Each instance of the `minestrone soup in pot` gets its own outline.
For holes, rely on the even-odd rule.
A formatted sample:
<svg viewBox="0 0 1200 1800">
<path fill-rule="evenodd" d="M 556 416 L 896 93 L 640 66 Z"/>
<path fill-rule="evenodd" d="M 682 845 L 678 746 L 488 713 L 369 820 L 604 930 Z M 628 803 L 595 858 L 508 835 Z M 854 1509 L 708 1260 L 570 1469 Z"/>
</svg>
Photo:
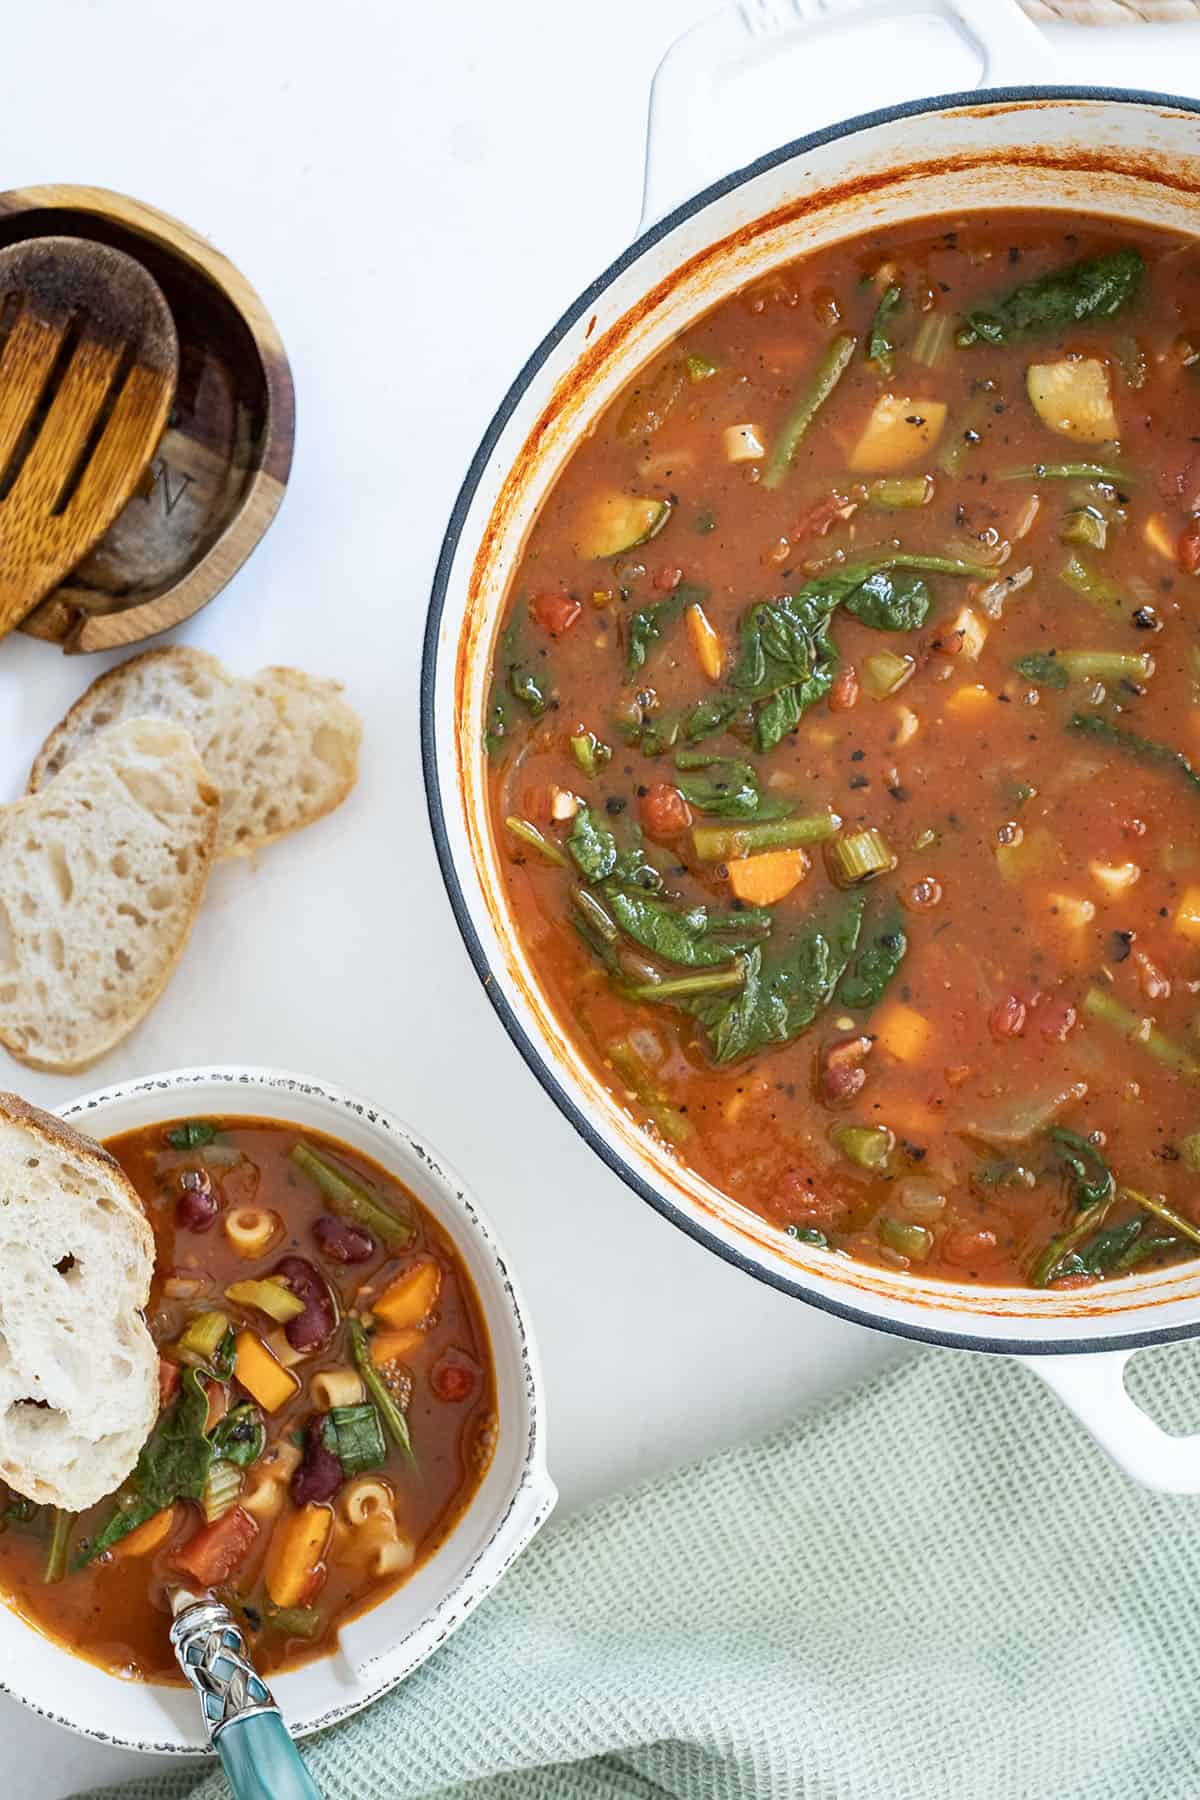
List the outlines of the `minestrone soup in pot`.
<svg viewBox="0 0 1200 1800">
<path fill-rule="evenodd" d="M 953 218 L 851 240 L 780 269 L 700 318 L 619 396 L 575 451 L 528 537 L 495 650 L 488 737 L 493 818 L 515 928 L 565 1027 L 615 1099 L 680 1160 L 734 1199 L 821 1251 L 958 1279 L 1053 1288 L 1084 1286 L 1197 1254 L 1200 1224 L 1200 244 L 1093 216 L 1012 213 Z"/>
<path fill-rule="evenodd" d="M 131 1478 L 112 1499 L 77 1517 L 36 1506 L 0 1486 L 0 1593 L 31 1623 L 85 1657 L 123 1675 L 164 1682 L 180 1680 L 168 1639 L 172 1588 L 213 1589 L 235 1612 L 260 1672 L 278 1671 L 333 1647 L 340 1624 L 388 1594 L 445 1539 L 477 1490 L 490 1461 L 497 1424 L 496 1395 L 486 1326 L 471 1280 L 451 1240 L 411 1194 L 376 1164 L 318 1133 L 259 1118 L 205 1118 L 131 1132 L 107 1143 L 142 1198 L 156 1239 L 156 1269 L 148 1320 L 160 1352 L 161 1412 Z"/>
</svg>

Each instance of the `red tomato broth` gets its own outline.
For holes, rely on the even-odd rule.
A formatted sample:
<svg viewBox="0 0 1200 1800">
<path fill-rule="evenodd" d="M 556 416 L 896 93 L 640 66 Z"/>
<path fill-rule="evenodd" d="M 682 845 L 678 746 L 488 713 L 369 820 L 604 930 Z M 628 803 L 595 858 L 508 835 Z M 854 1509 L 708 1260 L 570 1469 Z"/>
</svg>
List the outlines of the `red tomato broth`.
<svg viewBox="0 0 1200 1800">
<path fill-rule="evenodd" d="M 1194 1225 L 1200 1121 L 1200 930 L 1179 929 L 1187 889 L 1200 887 L 1200 792 L 1181 773 L 1066 726 L 1078 714 L 1200 759 L 1200 682 L 1193 590 L 1200 482 L 1193 341 L 1200 348 L 1200 246 L 1093 217 L 1010 214 L 940 222 L 848 242 L 783 269 L 704 315 L 623 393 L 578 447 L 537 518 L 512 584 L 506 623 L 519 631 L 515 652 L 500 639 L 495 693 L 516 661 L 542 686 L 547 709 L 535 719 L 508 687 L 506 731 L 492 747 L 491 797 L 511 916 L 557 1014 L 612 1094 L 702 1177 L 769 1220 L 863 1259 L 959 1279 L 1026 1284 L 1050 1243 L 1088 1212 L 1045 1133 L 1052 1120 L 1095 1147 L 1122 1186 L 1095 1226 L 1142 1219 L 1144 1244 L 1175 1235 L 1144 1267 L 1196 1249 L 1124 1193 L 1149 1193 Z M 671 1007 L 630 1001 L 574 928 L 571 818 L 555 817 L 555 793 L 576 797 L 627 849 L 633 821 L 676 906 L 730 910 L 729 864 L 699 859 L 672 746 L 653 755 L 622 737 L 620 716 L 667 721 L 714 693 L 685 614 L 664 625 L 635 674 L 628 667 L 631 616 L 687 583 L 720 640 L 727 679 L 747 608 L 872 554 L 898 549 L 995 565 L 989 577 L 927 576 L 933 604 L 919 629 L 879 632 L 837 609 L 828 628 L 839 660 L 832 688 L 768 754 L 757 753 L 742 724 L 685 746 L 752 763 L 764 795 L 883 834 L 897 864 L 868 885 L 869 919 L 897 906 L 908 952 L 879 1004 L 862 1012 L 831 1003 L 794 1039 L 720 1066 L 696 1021 Z M 954 342 L 961 315 L 1042 274 L 1132 245 L 1146 262 L 1139 296 L 1117 314 L 1000 345 Z M 877 397 L 886 391 L 947 405 L 942 435 L 894 473 L 929 479 L 930 503 L 889 512 L 867 504 L 874 473 L 846 467 Z M 1072 357 L 1104 361 L 1120 441 L 1076 442 L 1043 424 L 1026 394 L 1027 367 Z M 784 422 L 840 333 L 857 336 L 855 355 L 775 488 L 761 478 Z M 672 502 L 664 528 L 616 557 L 584 556 L 579 546 L 599 495 Z M 1051 649 L 1150 654 L 1147 678 L 1038 685 L 1013 664 Z M 771 908 L 770 945 L 783 942 L 837 897 L 818 843 L 807 870 Z M 1196 1068 L 1169 1067 L 1088 1007 L 1096 990 L 1169 1037 Z M 863 355 L 874 312 L 890 280 L 903 287 L 892 378 Z M 885 1126 L 894 1137 L 883 1172 L 858 1166 L 830 1138 L 842 1126 Z M 889 699 L 873 699 L 863 686 L 865 660 L 885 650 L 914 658 L 914 673 Z M 1065 1097 L 1020 1144 L 993 1135 L 1025 1098 Z M 1120 466 L 1119 483 L 1009 475 L 1016 468 L 1078 462 Z M 1061 541 L 1067 515 L 1092 507 L 1106 522 L 1103 551 Z M 944 313 L 951 331 L 932 368 L 911 355 L 921 324 Z M 1101 606 L 1060 579 L 1076 554 L 1114 596 Z M 750 423 L 764 452 L 749 462 L 726 461 L 723 432 Z M 992 618 L 978 600 L 994 579 L 1029 569 Z M 585 732 L 613 751 L 587 774 L 570 744 Z M 505 830 L 512 815 L 533 824 L 565 867 Z M 895 1009 L 916 1017 L 924 1035 L 896 1054 Z M 687 973 L 619 937 L 652 977 Z M 1138 870 L 1135 885 L 1114 893 L 1090 865 Z M 987 631 L 979 648 L 953 627 L 964 606 Z M 913 1254 L 896 1246 L 915 1223 L 925 1234 Z M 949 473 L 941 459 L 961 438 L 961 465 Z M 688 380 L 686 357 L 714 369 Z M 555 595 L 553 634 L 538 624 Z"/>
<path fill-rule="evenodd" d="M 121 1546 L 49 1586 L 44 1582 L 50 1508 L 39 1509 L 29 1524 L 11 1521 L 0 1532 L 0 1592 L 21 1617 L 72 1651 L 122 1676 L 171 1683 L 181 1681 L 168 1642 L 170 1585 L 188 1584 L 186 1556 L 213 1529 L 249 1545 L 214 1591 L 235 1610 L 260 1673 L 276 1673 L 333 1650 L 342 1625 L 389 1594 L 432 1555 L 454 1529 L 486 1473 L 495 1439 L 497 1401 L 486 1324 L 469 1276 L 449 1237 L 408 1190 L 369 1159 L 322 1134 L 267 1120 L 213 1117 L 219 1144 L 242 1152 L 242 1161 L 210 1171 L 220 1204 L 212 1225 L 198 1232 L 177 1223 L 180 1174 L 203 1166 L 204 1149 L 177 1151 L 166 1145 L 170 1124 L 125 1134 L 107 1142 L 142 1197 L 156 1238 L 156 1268 L 146 1321 L 168 1359 L 189 1318 L 215 1307 L 235 1325 L 265 1337 L 274 1323 L 252 1307 L 228 1303 L 223 1291 L 232 1282 L 269 1276 L 285 1256 L 300 1256 L 312 1263 L 336 1294 L 340 1322 L 330 1341 L 295 1363 L 298 1391 L 276 1411 L 263 1413 L 268 1435 L 263 1457 L 245 1471 L 245 1482 L 318 1413 L 309 1384 L 321 1370 L 349 1365 L 343 1318 L 353 1308 L 364 1311 L 394 1275 L 421 1259 L 433 1259 L 441 1278 L 435 1307 L 391 1374 L 403 1399 L 416 1469 L 388 1437 L 386 1462 L 377 1472 L 393 1493 L 398 1532 L 416 1547 L 412 1566 L 380 1578 L 370 1575 L 349 1528 L 335 1527 L 303 1605 L 319 1614 L 319 1628 L 307 1637 L 273 1624 L 263 1576 L 274 1530 L 298 1512 L 286 1485 L 281 1510 L 250 1535 L 240 1527 L 236 1509 L 208 1528 L 196 1503 L 180 1500 L 168 1536 L 148 1555 L 121 1556 Z M 415 1226 L 410 1249 L 391 1251 L 374 1238 L 366 1259 L 348 1265 L 323 1254 L 313 1227 L 332 1217 L 316 1184 L 292 1165 L 288 1154 L 298 1141 L 310 1146 Z M 222 1229 L 222 1218 L 251 1199 L 278 1214 L 283 1225 L 262 1255 L 247 1258 L 234 1249 Z M 110 1518 L 114 1506 L 107 1500 L 73 1521 L 71 1555 Z M 193 1278 L 204 1286 L 193 1298 L 172 1298 L 172 1287 Z M 166 1411 L 179 1386 L 165 1362 Z M 230 1406 L 249 1397 L 235 1377 L 230 1386 Z M 209 1431 L 215 1423 L 214 1384 L 210 1383 Z"/>
</svg>

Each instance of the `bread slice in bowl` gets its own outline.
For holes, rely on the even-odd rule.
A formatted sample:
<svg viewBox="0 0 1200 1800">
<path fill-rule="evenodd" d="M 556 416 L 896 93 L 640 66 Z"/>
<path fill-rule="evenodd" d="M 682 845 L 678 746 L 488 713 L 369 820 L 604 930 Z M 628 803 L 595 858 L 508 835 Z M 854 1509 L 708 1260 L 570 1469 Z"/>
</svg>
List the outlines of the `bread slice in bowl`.
<svg viewBox="0 0 1200 1800">
<path fill-rule="evenodd" d="M 76 759 L 42 791 L 0 809 L 0 1044 L 32 1068 L 67 1073 L 85 1068 L 121 1041 L 145 1016 L 165 986 L 190 934 L 215 852 L 219 798 L 184 727 L 164 718 L 130 719 L 94 737 Z"/>
<path fill-rule="evenodd" d="M 97 1144 L 11 1094 L 0 1093 L 0 1479 L 30 1500 L 78 1513 L 113 1492 L 130 1473 L 158 1415 L 158 1355 L 143 1317 L 154 1267 L 154 1239 L 138 1196 L 115 1160 Z"/>
<path fill-rule="evenodd" d="M 311 823 L 341 804 L 355 784 L 362 729 L 357 715 L 342 698 L 339 684 L 284 667 L 268 668 L 249 680 L 232 676 L 214 656 L 187 646 L 173 646 L 140 654 L 101 675 L 51 733 L 36 758 L 29 779 L 29 792 L 36 792 L 86 750 L 99 731 L 131 716 L 161 716 L 177 720 L 190 730 L 201 759 L 222 796 L 217 854 L 222 858 L 245 855 Z"/>
</svg>

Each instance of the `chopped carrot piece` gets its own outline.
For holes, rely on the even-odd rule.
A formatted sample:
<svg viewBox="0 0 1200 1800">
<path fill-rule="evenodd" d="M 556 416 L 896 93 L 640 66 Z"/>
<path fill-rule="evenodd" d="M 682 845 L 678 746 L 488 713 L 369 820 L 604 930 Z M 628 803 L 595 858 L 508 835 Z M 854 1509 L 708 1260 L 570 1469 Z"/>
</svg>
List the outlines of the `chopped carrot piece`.
<svg viewBox="0 0 1200 1800">
<path fill-rule="evenodd" d="M 961 717 L 973 716 L 993 705 L 994 697 L 988 688 L 980 684 L 960 685 L 950 694 L 945 703 L 945 711 Z"/>
<path fill-rule="evenodd" d="M 112 1554 L 115 1559 L 135 1558 L 152 1553 L 163 1543 L 170 1534 L 176 1522 L 177 1510 L 173 1504 L 158 1511 L 113 1546 Z"/>
<path fill-rule="evenodd" d="M 306 1604 L 318 1582 L 324 1553 L 332 1530 L 333 1511 L 326 1505 L 309 1504 L 294 1511 L 276 1525 L 268 1550 L 265 1568 L 265 1583 L 269 1597 L 276 1607 L 285 1608 Z"/>
<path fill-rule="evenodd" d="M 884 1007 L 871 1025 L 872 1032 L 878 1044 L 897 1060 L 906 1063 L 920 1060 L 927 1046 L 932 1030 L 927 1019 L 913 1008 L 901 1002 L 892 1002 Z"/>
<path fill-rule="evenodd" d="M 1173 922 L 1175 930 L 1191 941 L 1200 942 L 1200 887 L 1192 886 L 1185 891 L 1177 908 Z"/>
<path fill-rule="evenodd" d="M 785 897 L 803 879 L 809 868 L 809 860 L 801 848 L 793 848 L 764 852 L 734 861 L 728 865 L 730 886 L 736 898 L 752 906 L 770 906 Z"/>
<path fill-rule="evenodd" d="M 237 1335 L 236 1346 L 235 1377 L 242 1387 L 268 1412 L 274 1412 L 293 1395 L 300 1385 L 298 1378 L 289 1370 L 283 1368 L 257 1336 L 251 1330 L 245 1329 Z"/>
<path fill-rule="evenodd" d="M 369 1340 L 371 1360 L 376 1367 L 404 1358 L 423 1343 L 428 1341 L 427 1334 L 417 1329 L 380 1331 L 374 1333 Z"/>
<path fill-rule="evenodd" d="M 689 637 L 694 653 L 702 671 L 708 680 L 715 683 L 720 679 L 723 662 L 723 655 L 720 635 L 707 617 L 702 606 L 698 602 L 688 606 L 686 618 Z"/>
<path fill-rule="evenodd" d="M 440 1290 L 441 1272 L 437 1263 L 428 1258 L 414 1264 L 397 1276 L 372 1304 L 371 1310 L 389 1326 L 397 1330 L 418 1326 L 425 1320 L 436 1304 Z"/>
</svg>

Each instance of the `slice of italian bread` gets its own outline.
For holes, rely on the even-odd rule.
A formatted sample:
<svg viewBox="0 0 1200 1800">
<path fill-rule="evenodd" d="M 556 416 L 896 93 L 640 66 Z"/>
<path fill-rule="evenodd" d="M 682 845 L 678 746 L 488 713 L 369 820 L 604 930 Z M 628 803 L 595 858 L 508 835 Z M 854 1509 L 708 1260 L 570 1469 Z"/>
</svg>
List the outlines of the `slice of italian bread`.
<svg viewBox="0 0 1200 1800">
<path fill-rule="evenodd" d="M 219 798 L 184 727 L 165 719 L 134 719 L 105 731 L 43 791 L 0 809 L 0 1043 L 29 1066 L 58 1073 L 83 1069 L 119 1042 L 140 1022 L 163 989 L 185 945 L 205 890 L 216 841 Z"/>
<path fill-rule="evenodd" d="M 14 1096 L 0 1093 L 0 1478 L 30 1500 L 79 1512 L 114 1491 L 129 1474 L 158 1414 L 157 1353 L 141 1313 L 149 1299 L 155 1244 L 138 1196 L 114 1159 L 103 1148 Z"/>
<path fill-rule="evenodd" d="M 81 753 L 100 730 L 131 716 L 167 716 L 188 726 L 202 761 L 222 794 L 218 854 L 221 858 L 251 853 L 275 839 L 311 823 L 339 805 L 354 787 L 362 728 L 358 717 L 340 696 L 340 685 L 287 668 L 267 668 L 249 680 L 232 676 L 215 657 L 184 645 L 141 653 L 98 678 L 51 733 L 34 762 L 28 791 L 37 791 Z"/>
</svg>

